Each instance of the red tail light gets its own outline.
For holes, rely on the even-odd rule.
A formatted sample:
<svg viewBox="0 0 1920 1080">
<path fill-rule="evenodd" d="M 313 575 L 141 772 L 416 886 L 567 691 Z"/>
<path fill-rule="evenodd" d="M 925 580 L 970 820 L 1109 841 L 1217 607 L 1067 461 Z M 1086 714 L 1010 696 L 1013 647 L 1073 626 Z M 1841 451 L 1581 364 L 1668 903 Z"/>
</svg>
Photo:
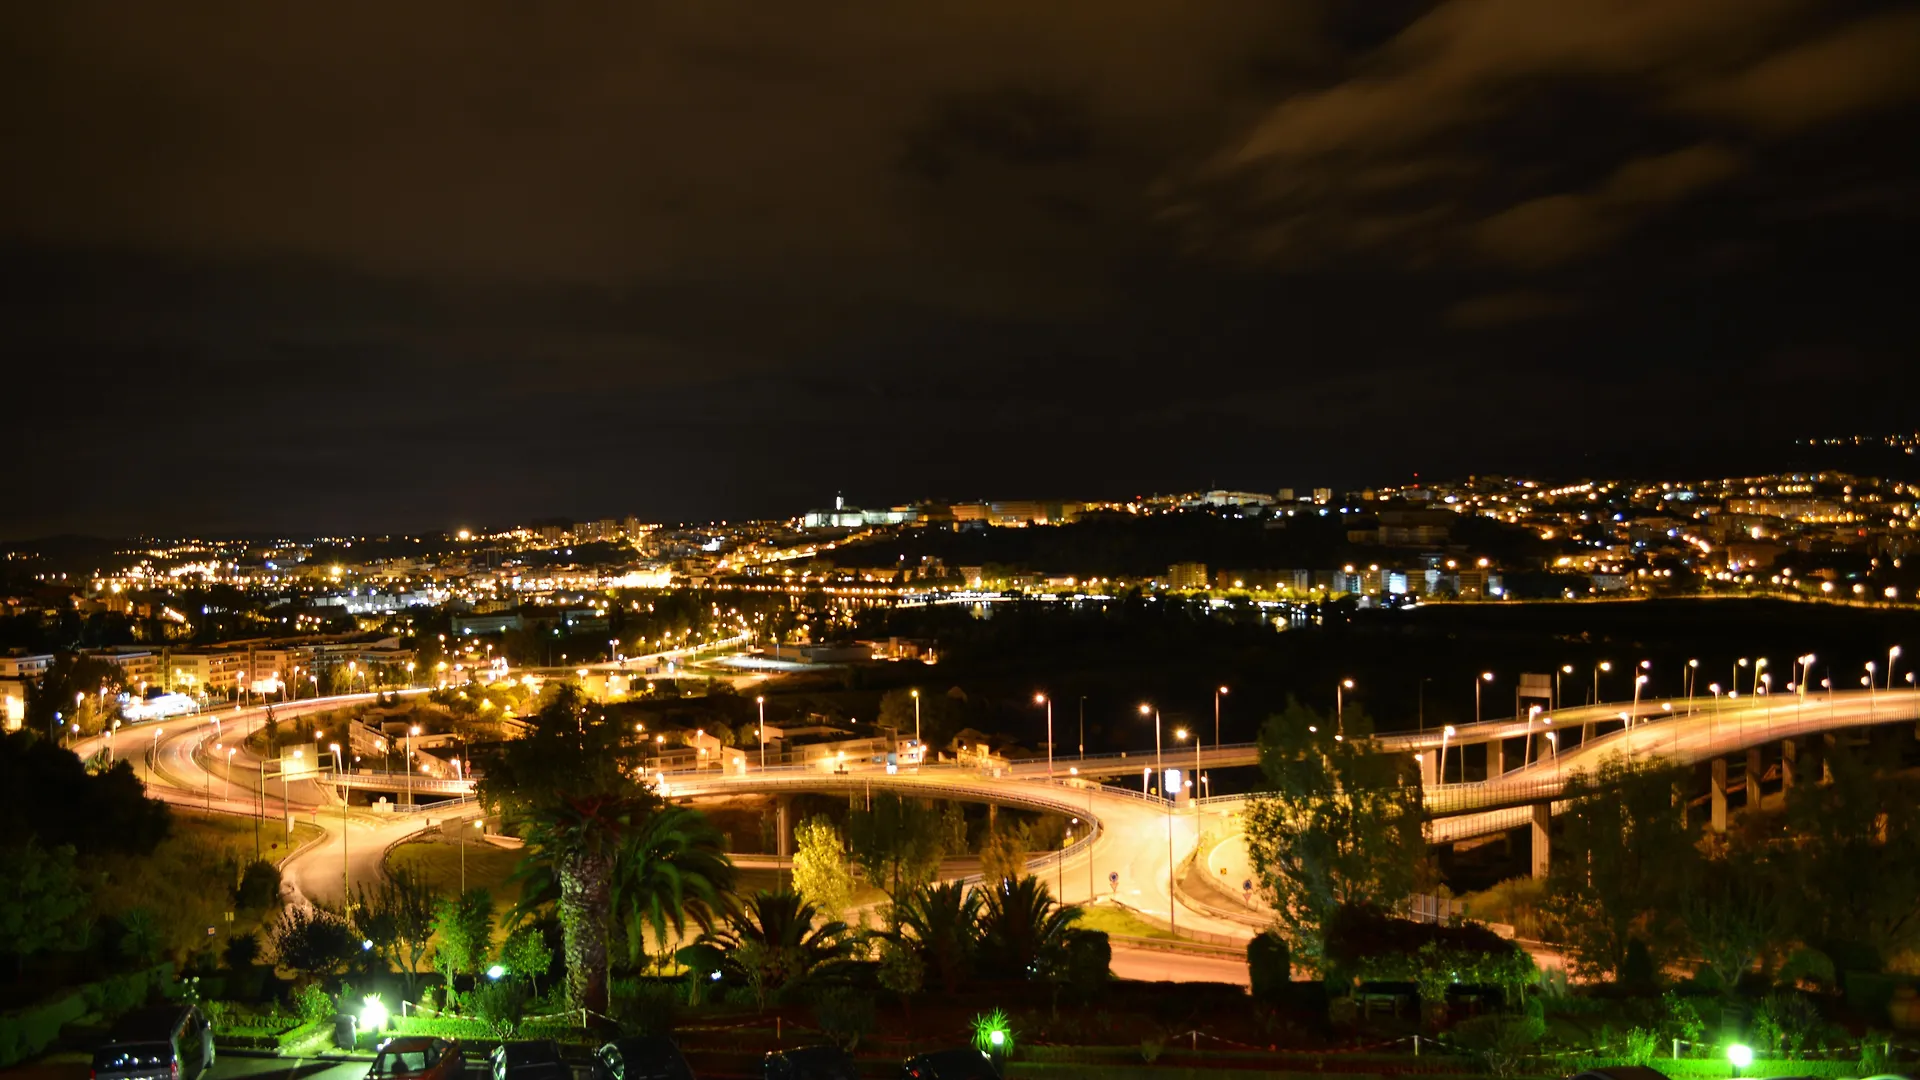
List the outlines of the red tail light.
<svg viewBox="0 0 1920 1080">
<path fill-rule="evenodd" d="M 180 1065 L 178 1059 L 176 1058 L 170 1062 L 170 1075 L 177 1079 L 180 1074 Z"/>
</svg>

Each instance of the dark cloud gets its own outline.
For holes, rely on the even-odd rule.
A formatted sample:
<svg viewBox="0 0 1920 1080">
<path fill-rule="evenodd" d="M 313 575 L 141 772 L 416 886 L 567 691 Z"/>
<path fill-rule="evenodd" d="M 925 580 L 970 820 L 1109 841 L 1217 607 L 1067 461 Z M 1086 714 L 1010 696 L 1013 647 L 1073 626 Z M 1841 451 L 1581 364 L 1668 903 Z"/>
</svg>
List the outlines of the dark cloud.
<svg viewBox="0 0 1920 1080">
<path fill-rule="evenodd" d="M 0 324 L 25 412 L 14 425 L 26 457 L 2 531 L 213 524 L 438 524 L 455 517 L 639 511 L 668 517 L 793 511 L 842 486 L 874 497 L 1129 490 L 1216 480 L 1260 486 L 1501 463 L 1510 441 L 1451 421 L 1564 394 L 1604 406 L 1573 371 L 1620 364 L 1622 387 L 1655 371 L 1678 388 L 1772 356 L 1851 356 L 1829 367 L 1863 382 L 1916 344 L 1905 300 L 1874 267 L 1909 250 L 1915 229 L 1915 7 L 1858 0 L 1209 0 L 1144 0 L 587 4 L 114 5 L 79 1 L 0 8 Z M 1742 414 L 1806 427 L 1826 405 L 1756 397 Z M 1528 452 L 1580 461 L 1577 434 L 1543 423 Z"/>
</svg>

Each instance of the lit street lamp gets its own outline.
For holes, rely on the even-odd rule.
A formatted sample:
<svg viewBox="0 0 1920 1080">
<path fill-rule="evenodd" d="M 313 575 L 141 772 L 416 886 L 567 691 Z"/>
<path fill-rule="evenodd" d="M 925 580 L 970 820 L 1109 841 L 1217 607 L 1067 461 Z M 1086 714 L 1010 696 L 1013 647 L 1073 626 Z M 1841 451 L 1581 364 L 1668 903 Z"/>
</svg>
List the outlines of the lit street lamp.
<svg viewBox="0 0 1920 1080">
<path fill-rule="evenodd" d="M 760 764 L 763 771 L 766 767 L 766 746 L 767 740 L 765 728 L 765 695 L 758 695 L 755 700 L 758 709 L 759 723 L 757 734 L 760 744 Z M 918 732 L 916 724 L 916 742 L 918 742 Z M 917 690 L 916 693 L 915 691 L 917 709 Z"/>
<path fill-rule="evenodd" d="M 1053 777 L 1053 716 L 1052 699 L 1047 694 L 1036 692 L 1034 699 L 1036 705 L 1044 705 L 1046 710 L 1047 746 L 1047 775 L 1050 781 Z"/>
<path fill-rule="evenodd" d="M 1336 685 L 1336 711 L 1337 731 L 1343 740 L 1344 723 L 1343 718 L 1343 698 L 1345 690 L 1353 688 L 1354 684 L 1353 679 L 1345 679 Z"/>
<path fill-rule="evenodd" d="M 1481 673 L 1475 684 L 1475 724 L 1481 723 L 1482 695 L 1482 685 L 1491 683 L 1494 677 L 1491 671 Z"/>
<path fill-rule="evenodd" d="M 1448 739 L 1457 733 L 1454 725 L 1446 725 L 1443 729 L 1443 733 L 1437 774 L 1437 782 L 1441 785 L 1446 784 L 1445 767 L 1445 759 Z"/>
<path fill-rule="evenodd" d="M 1601 673 L 1611 671 L 1611 661 L 1601 661 L 1595 666 L 1593 677 L 1593 704 L 1598 704 L 1600 700 L 1598 692 L 1598 678 Z"/>
<path fill-rule="evenodd" d="M 1165 772 L 1162 759 L 1162 723 L 1160 709 L 1143 702 L 1139 707 L 1141 715 L 1153 714 L 1156 737 L 1156 757 L 1155 768 L 1160 778 L 1163 797 L 1167 804 L 1169 919 L 1170 932 L 1177 934 L 1177 928 L 1175 924 L 1177 905 L 1174 892 L 1173 829 L 1173 804 L 1165 789 Z"/>
</svg>

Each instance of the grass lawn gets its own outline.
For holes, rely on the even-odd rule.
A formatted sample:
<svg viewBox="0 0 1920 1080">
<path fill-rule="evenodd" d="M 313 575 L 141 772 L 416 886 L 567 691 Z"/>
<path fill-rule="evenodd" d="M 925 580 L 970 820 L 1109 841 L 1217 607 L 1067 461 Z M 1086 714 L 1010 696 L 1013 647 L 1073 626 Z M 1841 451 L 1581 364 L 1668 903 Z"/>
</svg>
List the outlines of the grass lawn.
<svg viewBox="0 0 1920 1080">
<path fill-rule="evenodd" d="M 521 890 L 518 884 L 508 880 L 520 863 L 522 851 L 501 849 L 487 843 L 470 843 L 464 846 L 465 880 L 468 888 L 486 888 L 491 892 L 496 912 L 503 915 L 518 902 Z M 420 874 L 437 889 L 449 895 L 457 893 L 461 887 L 462 845 L 435 839 L 408 842 L 398 845 L 388 854 L 389 868 L 404 869 Z"/>
<path fill-rule="evenodd" d="M 1111 935 L 1164 940 L 1180 940 L 1177 936 L 1142 919 L 1127 909 L 1108 905 L 1082 906 L 1080 917 L 1074 925 L 1079 928 L 1106 932 Z"/>
<path fill-rule="evenodd" d="M 172 810 L 175 830 L 178 835 L 191 837 L 203 845 L 229 851 L 242 863 L 251 861 L 255 848 L 255 819 L 231 814 L 198 812 L 176 806 Z M 324 834 L 324 830 L 310 823 L 296 822 L 293 828 L 291 850 L 282 843 L 286 835 L 281 818 L 275 812 L 259 822 L 260 854 L 266 861 L 276 863 L 309 841 Z"/>
</svg>

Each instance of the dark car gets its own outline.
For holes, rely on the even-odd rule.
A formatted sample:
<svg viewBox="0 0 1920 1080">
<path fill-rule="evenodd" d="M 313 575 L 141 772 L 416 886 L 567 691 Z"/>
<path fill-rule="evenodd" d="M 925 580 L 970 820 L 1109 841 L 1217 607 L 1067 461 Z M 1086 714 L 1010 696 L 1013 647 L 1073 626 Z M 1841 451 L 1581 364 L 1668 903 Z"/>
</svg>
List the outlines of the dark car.
<svg viewBox="0 0 1920 1080">
<path fill-rule="evenodd" d="M 857 1080 L 857 1072 L 852 1056 L 838 1046 L 824 1044 L 766 1053 L 764 1058 L 762 1075 L 765 1080 Z"/>
<path fill-rule="evenodd" d="M 558 1044 L 552 1040 L 530 1040 L 504 1043 L 495 1049 L 491 1057 L 492 1080 L 572 1080 L 572 1069 L 562 1060 Z"/>
<path fill-rule="evenodd" d="M 669 1039 L 658 1036 L 639 1036 L 608 1042 L 596 1053 L 596 1076 L 601 1080 L 694 1080 L 694 1074 L 677 1046 Z"/>
<path fill-rule="evenodd" d="M 904 1061 L 900 1075 L 903 1080 L 1001 1080 L 999 1070 L 988 1055 L 974 1048 L 955 1048 L 916 1055 Z"/>
<path fill-rule="evenodd" d="M 367 1074 L 368 1080 L 463 1080 L 465 1063 L 463 1051 L 457 1042 L 424 1036 L 405 1036 L 387 1039 L 378 1046 L 375 1059 Z"/>
<path fill-rule="evenodd" d="M 215 1063 L 215 1049 L 210 1023 L 197 1007 L 189 1005 L 166 1005 L 136 1010 L 121 1018 L 112 1031 L 108 1042 L 94 1052 L 91 1069 L 92 1080 L 193 1080 L 206 1072 Z"/>
</svg>

